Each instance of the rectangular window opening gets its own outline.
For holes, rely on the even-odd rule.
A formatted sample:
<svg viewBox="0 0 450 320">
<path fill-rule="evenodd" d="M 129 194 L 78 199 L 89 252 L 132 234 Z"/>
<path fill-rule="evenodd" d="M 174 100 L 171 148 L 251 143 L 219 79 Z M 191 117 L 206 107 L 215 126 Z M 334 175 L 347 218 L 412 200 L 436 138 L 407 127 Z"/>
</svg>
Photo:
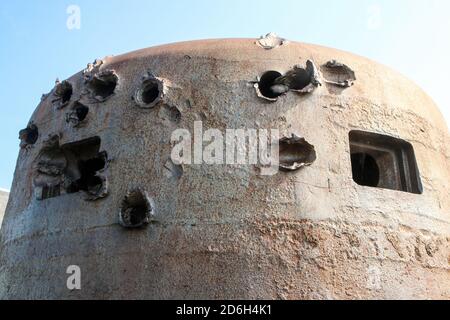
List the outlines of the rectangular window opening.
<svg viewBox="0 0 450 320">
<path fill-rule="evenodd" d="M 106 152 L 100 152 L 101 141 L 99 137 L 95 137 L 84 140 L 59 146 L 59 144 L 44 149 L 41 153 L 38 160 L 37 171 L 38 182 L 35 186 L 36 190 L 36 196 L 38 200 L 44 200 L 58 197 L 67 194 L 77 193 L 82 191 L 91 194 L 102 191 L 105 181 L 98 173 L 105 169 L 108 161 Z"/>
<path fill-rule="evenodd" d="M 349 135 L 353 181 L 362 186 L 394 190 L 418 194 L 423 194 L 423 189 L 413 147 L 411 144 L 406 141 L 389 136 L 361 131 L 351 131 Z"/>
</svg>

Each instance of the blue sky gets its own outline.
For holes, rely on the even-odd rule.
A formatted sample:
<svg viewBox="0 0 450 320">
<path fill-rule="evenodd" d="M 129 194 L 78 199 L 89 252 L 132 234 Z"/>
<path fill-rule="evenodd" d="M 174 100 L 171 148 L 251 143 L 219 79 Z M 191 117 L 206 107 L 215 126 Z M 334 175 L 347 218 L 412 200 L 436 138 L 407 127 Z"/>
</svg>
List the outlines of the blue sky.
<svg viewBox="0 0 450 320">
<path fill-rule="evenodd" d="M 85 67 L 87 63 L 107 55 L 115 55 L 154 45 L 187 40 L 211 38 L 246 37 L 254 38 L 272 31 L 288 39 L 334 47 L 365 56 L 397 69 L 423 87 L 435 99 L 450 124 L 450 92 L 448 85 L 450 66 L 450 0 L 322 0 L 309 1 L 297 0 L 173 0 L 169 1 L 141 0 L 16 0 L 0 2 L 0 95 L 1 99 L 0 124 L 0 145 L 2 152 L 0 159 L 0 188 L 10 189 L 19 147 L 18 131 L 26 126 L 33 111 L 40 101 L 41 94 L 50 91 L 56 78 L 64 79 Z M 69 15 L 66 10 L 71 4 L 80 8 L 81 29 L 68 29 L 67 22 Z"/>
</svg>

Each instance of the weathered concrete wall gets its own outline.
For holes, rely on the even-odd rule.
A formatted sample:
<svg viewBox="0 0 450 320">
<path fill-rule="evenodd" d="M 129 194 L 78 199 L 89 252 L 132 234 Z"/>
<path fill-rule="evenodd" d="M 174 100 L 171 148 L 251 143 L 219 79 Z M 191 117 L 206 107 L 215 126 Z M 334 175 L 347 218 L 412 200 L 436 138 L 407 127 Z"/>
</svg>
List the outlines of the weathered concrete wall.
<svg viewBox="0 0 450 320">
<path fill-rule="evenodd" d="M 72 77 L 45 96 L 32 117 L 27 130 L 21 132 L 22 145 L 12 190 L 13 195 L 1 233 L 0 298 L 168 298 L 365 299 L 450 298 L 450 195 L 447 188 L 450 177 L 450 139 L 445 122 L 431 99 L 414 84 L 386 67 L 348 53 L 312 45 L 288 42 L 270 50 L 274 41 L 259 44 L 254 39 L 190 42 L 147 49 L 120 56 L 107 58 Z M 312 164 L 297 171 L 281 172 L 274 176 L 260 176 L 255 166 L 174 166 L 168 161 L 172 148 L 170 137 L 175 128 L 185 128 L 192 132 L 195 120 L 202 120 L 205 128 L 278 128 L 285 137 L 295 133 L 314 145 L 317 157 Z M 363 130 L 401 138 L 413 144 L 424 189 L 423 195 L 361 186 L 353 182 L 348 133 L 352 130 Z M 295 82 L 282 82 L 277 90 L 290 92 L 275 99 L 263 99 L 254 88 L 256 78 L 273 69 L 292 81 L 294 65 L 306 66 L 311 60 L 320 72 L 305 92 L 293 92 Z M 152 214 L 146 227 L 131 230 L 121 226 L 132 224 L 127 216 L 119 219 L 119 209 L 134 201 L 126 195 L 137 189 L 142 190 Z M 82 270 L 82 291 L 69 291 L 66 287 L 66 267 L 77 264 Z M 89 179 L 81 179 L 75 163 L 96 156 L 96 167 Z M 344 77 L 326 69 L 335 65 L 334 58 L 351 68 Z M 152 93 L 165 92 L 161 97 L 139 94 L 143 84 L 157 84 Z M 93 137 L 100 137 L 80 146 L 69 144 Z M 87 108 L 87 117 L 80 117 Z M 152 72 L 159 80 L 147 75 Z"/>
<path fill-rule="evenodd" d="M 2 224 L 4 214 L 5 212 L 8 200 L 9 194 L 8 192 L 2 191 L 0 189 L 0 229 Z"/>
</svg>

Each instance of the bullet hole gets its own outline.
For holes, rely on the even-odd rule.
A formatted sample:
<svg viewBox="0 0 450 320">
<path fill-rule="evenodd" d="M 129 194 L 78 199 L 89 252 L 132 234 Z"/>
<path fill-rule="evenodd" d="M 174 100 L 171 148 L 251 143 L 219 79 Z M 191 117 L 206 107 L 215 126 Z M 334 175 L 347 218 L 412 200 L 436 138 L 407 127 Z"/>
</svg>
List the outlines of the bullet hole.
<svg viewBox="0 0 450 320">
<path fill-rule="evenodd" d="M 148 195 L 140 190 L 135 190 L 127 194 L 127 195 L 122 202 L 121 207 L 119 218 L 120 223 L 123 227 L 128 228 L 140 228 L 150 223 L 154 212 L 154 207 L 152 201 L 148 196 Z"/>
<path fill-rule="evenodd" d="M 94 76 L 88 80 L 88 88 L 91 93 L 91 96 L 96 100 L 100 102 L 106 101 L 109 97 L 113 95 L 117 86 L 119 78 L 114 71 L 110 70 L 106 70 L 99 73 Z"/>
<path fill-rule="evenodd" d="M 81 103 L 77 101 L 72 108 L 71 112 L 68 113 L 66 117 L 66 121 L 71 124 L 75 127 L 79 126 L 86 118 L 89 112 L 89 108 Z"/>
<path fill-rule="evenodd" d="M 134 99 L 139 106 L 143 108 L 153 108 L 161 101 L 163 94 L 164 87 L 163 82 L 159 79 L 150 74 L 146 78 L 145 76 L 141 86 L 135 93 Z"/>
<path fill-rule="evenodd" d="M 423 188 L 414 152 L 413 146 L 406 141 L 396 138 L 384 135 L 361 131 L 351 131 L 349 135 L 352 171 L 353 180 L 359 185 L 363 186 L 407 192 L 415 194 L 423 194 Z"/>
<path fill-rule="evenodd" d="M 306 69 L 299 66 L 295 66 L 284 75 L 276 71 L 266 71 L 255 85 L 258 96 L 270 101 L 277 101 L 277 98 L 291 91 L 299 93 L 310 93 L 316 88 L 321 85 L 319 72 L 314 64 L 311 60 L 308 60 L 306 64 Z"/>
<path fill-rule="evenodd" d="M 356 183 L 363 186 L 377 187 L 379 183 L 380 177 L 380 171 L 376 161 L 373 157 L 368 154 L 364 153 L 356 153 L 351 155 L 352 169 L 353 178 Z"/>
<path fill-rule="evenodd" d="M 77 103 L 74 109 L 78 120 L 81 122 L 81 121 L 85 120 L 86 117 L 89 111 L 89 108 L 79 103 Z"/>
<path fill-rule="evenodd" d="M 63 82 L 63 83 L 61 86 L 61 92 L 60 94 L 62 103 L 65 104 L 69 102 L 72 96 L 73 92 L 72 86 L 67 82 Z"/>
<path fill-rule="evenodd" d="M 281 46 L 285 44 L 287 41 L 276 34 L 274 33 L 269 33 L 265 36 L 261 36 L 259 40 L 257 42 L 258 45 L 267 50 L 273 49 Z"/>
<path fill-rule="evenodd" d="M 39 156 L 37 164 L 37 175 L 35 179 L 35 186 L 41 190 L 41 196 L 39 198 L 45 199 L 45 194 L 50 194 L 57 196 L 82 192 L 86 195 L 86 200 L 91 201 L 97 200 L 106 197 L 108 193 L 107 181 L 103 174 L 108 162 L 106 152 L 99 152 L 101 141 L 97 136 L 89 139 L 60 146 L 59 140 L 53 141 L 44 148 Z M 50 192 L 46 191 L 57 185 L 61 185 L 60 192 Z"/>
<path fill-rule="evenodd" d="M 73 89 L 72 85 L 68 81 L 64 81 L 60 83 L 57 81 L 56 87 L 54 93 L 54 98 L 52 101 L 53 105 L 58 109 L 64 108 L 70 101 L 73 93 Z"/>
<path fill-rule="evenodd" d="M 283 92 L 279 92 L 275 91 L 272 89 L 275 85 L 275 81 L 281 77 L 282 77 L 282 74 L 276 71 L 267 71 L 262 75 L 258 85 L 259 90 L 262 96 L 269 99 L 275 99 L 283 94 Z"/>
<path fill-rule="evenodd" d="M 281 139 L 279 143 L 279 155 L 280 169 L 284 171 L 295 171 L 300 169 L 306 166 L 309 166 L 315 162 L 317 158 L 316 153 L 314 146 L 310 144 L 303 138 L 298 137 L 298 136 L 294 134 L 290 137 L 286 137 Z"/>
<path fill-rule="evenodd" d="M 146 104 L 150 104 L 154 102 L 159 96 L 159 91 L 158 84 L 153 82 L 148 82 L 142 90 L 142 101 Z"/>
<path fill-rule="evenodd" d="M 311 77 L 309 73 L 305 69 L 297 67 L 294 67 L 294 69 L 290 70 L 284 76 L 279 78 L 275 81 L 277 86 L 282 86 L 286 87 L 286 92 L 289 90 L 293 90 L 298 91 L 302 90 L 306 87 L 311 83 Z"/>
<path fill-rule="evenodd" d="M 20 147 L 24 148 L 30 145 L 34 145 L 37 141 L 39 137 L 39 133 L 38 128 L 35 124 L 30 124 L 27 128 L 20 131 L 19 134 L 19 139 L 21 140 Z"/>
<path fill-rule="evenodd" d="M 325 78 L 325 81 L 327 84 L 343 88 L 347 88 L 353 86 L 356 79 L 355 72 L 351 68 L 346 65 L 335 60 L 332 60 L 328 62 L 321 68 Z"/>
</svg>

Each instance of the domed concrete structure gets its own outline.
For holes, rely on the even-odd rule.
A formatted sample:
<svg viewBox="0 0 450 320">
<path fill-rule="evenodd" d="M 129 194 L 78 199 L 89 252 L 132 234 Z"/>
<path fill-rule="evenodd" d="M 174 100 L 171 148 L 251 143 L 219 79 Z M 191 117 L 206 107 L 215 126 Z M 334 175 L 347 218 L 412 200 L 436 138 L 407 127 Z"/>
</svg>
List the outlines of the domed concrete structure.
<svg viewBox="0 0 450 320">
<path fill-rule="evenodd" d="M 271 34 L 262 39 L 216 40 L 188 42 L 157 47 L 96 61 L 85 70 L 62 82 L 50 94 L 45 95 L 26 128 L 20 134 L 22 144 L 1 236 L 0 298 L 29 299 L 450 299 L 450 139 L 444 119 L 431 99 L 418 87 L 394 71 L 361 57 L 333 49 L 287 41 Z M 273 175 L 262 175 L 259 165 L 178 164 L 170 158 L 174 147 L 173 131 L 182 128 L 193 134 L 200 121 L 204 129 L 280 129 L 280 171 Z M 81 290 L 68 290 L 68 266 L 78 266 L 81 272 Z"/>
</svg>

